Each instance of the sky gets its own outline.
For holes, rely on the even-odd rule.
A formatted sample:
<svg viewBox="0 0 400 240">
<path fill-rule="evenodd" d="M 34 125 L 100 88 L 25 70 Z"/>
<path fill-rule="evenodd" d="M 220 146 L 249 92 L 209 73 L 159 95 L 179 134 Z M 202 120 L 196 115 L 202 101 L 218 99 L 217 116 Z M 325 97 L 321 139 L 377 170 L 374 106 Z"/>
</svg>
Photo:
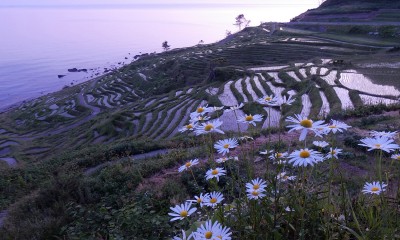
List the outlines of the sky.
<svg viewBox="0 0 400 240">
<path fill-rule="evenodd" d="M 311 7 L 317 7 L 320 1 L 321 0 L 254 0 L 250 1 L 236 0 L 221 0 L 217 1 L 213 0 L 194 0 L 190 1 L 186 0 L 81 0 L 77 1 L 65 0 L 34 0 L 36 1 L 28 0 L 0 0 L 0 6 L 19 6 L 28 5 L 32 6 L 49 5 L 100 5 L 133 4 L 194 4 L 260 4 L 301 5 L 309 5 L 311 9 Z"/>
</svg>

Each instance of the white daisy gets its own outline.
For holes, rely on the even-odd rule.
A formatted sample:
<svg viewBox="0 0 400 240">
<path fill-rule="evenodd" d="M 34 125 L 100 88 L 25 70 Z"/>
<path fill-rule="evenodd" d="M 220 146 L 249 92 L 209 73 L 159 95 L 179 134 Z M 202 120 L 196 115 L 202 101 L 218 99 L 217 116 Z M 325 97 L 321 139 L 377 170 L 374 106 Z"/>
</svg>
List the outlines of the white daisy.
<svg viewBox="0 0 400 240">
<path fill-rule="evenodd" d="M 195 198 L 194 196 L 195 200 L 188 200 L 191 202 L 195 202 L 201 205 L 199 206 L 202 207 L 203 207 L 204 203 L 204 200 L 210 197 L 209 193 L 204 194 L 202 193 L 201 192 L 199 196 L 195 196 Z"/>
<path fill-rule="evenodd" d="M 371 131 L 370 134 L 374 137 L 384 137 L 394 139 L 398 136 L 398 132 L 397 131 L 391 132 L 387 131 L 389 132 L 383 131 Z"/>
<path fill-rule="evenodd" d="M 193 233 L 194 239 L 199 240 L 222 240 L 220 239 L 227 240 L 231 240 L 230 234 L 231 236 L 230 229 L 228 228 L 223 228 L 221 224 L 217 221 L 214 222 L 214 223 L 210 220 L 209 220 L 203 224 Z"/>
<path fill-rule="evenodd" d="M 278 161 L 283 159 L 287 157 L 288 155 L 288 153 L 287 152 L 279 153 L 281 152 L 277 152 L 273 153 L 270 157 L 269 155 L 269 158 L 274 161 Z"/>
<path fill-rule="evenodd" d="M 278 97 L 276 101 L 275 106 L 279 106 L 281 107 L 283 105 L 291 105 L 295 100 L 296 99 L 292 98 L 292 94 L 291 96 L 290 94 L 288 99 L 286 96 L 280 97 Z"/>
<path fill-rule="evenodd" d="M 238 121 L 238 122 L 242 123 L 246 123 L 251 124 L 254 126 L 256 126 L 256 122 L 261 122 L 263 116 L 259 114 L 255 114 L 254 116 L 250 114 L 251 115 L 246 115 L 239 118 Z"/>
<path fill-rule="evenodd" d="M 231 237 L 232 233 L 230 232 L 230 228 L 226 227 L 222 227 L 222 225 L 220 231 L 217 235 L 217 240 L 231 240 Z"/>
<path fill-rule="evenodd" d="M 263 191 L 255 190 L 247 190 L 247 195 L 248 199 L 253 199 L 255 200 L 260 199 L 266 196 L 266 195 Z"/>
<path fill-rule="evenodd" d="M 216 191 L 209 193 L 208 197 L 204 198 L 204 205 L 209 206 L 213 208 L 214 208 L 220 203 L 224 200 L 223 194 L 219 192 L 214 192 Z"/>
<path fill-rule="evenodd" d="M 180 129 L 179 128 L 179 132 L 182 132 L 180 133 L 187 131 L 195 131 L 193 130 L 197 127 L 198 123 L 196 122 L 192 122 L 184 126 Z"/>
<path fill-rule="evenodd" d="M 238 157 L 236 156 L 231 156 L 229 157 L 223 157 L 216 159 L 216 162 L 219 163 L 223 163 L 229 160 L 231 160 L 238 161 Z"/>
<path fill-rule="evenodd" d="M 181 220 L 189 216 L 194 213 L 197 209 L 198 208 L 191 208 L 192 203 L 190 202 L 184 202 L 186 203 L 179 205 L 174 206 L 176 207 L 170 207 L 170 208 L 173 212 L 167 214 L 173 217 L 170 221 Z"/>
<path fill-rule="evenodd" d="M 196 127 L 195 130 L 196 135 L 198 135 L 210 133 L 215 132 L 223 134 L 225 133 L 222 130 L 218 129 L 222 124 L 223 122 L 218 119 L 216 119 L 205 123 L 201 123 L 201 125 Z"/>
<path fill-rule="evenodd" d="M 257 178 L 252 180 L 251 181 L 250 183 L 246 183 L 246 191 L 253 191 L 253 190 L 257 191 L 264 192 L 266 187 L 267 187 L 266 181 L 262 180 L 264 179 Z"/>
<path fill-rule="evenodd" d="M 290 163 L 291 163 L 295 166 L 306 166 L 310 165 L 312 166 L 316 163 L 324 160 L 323 159 L 322 154 L 318 152 L 313 150 L 310 150 L 306 148 L 306 149 L 297 150 L 290 154 L 288 158 L 290 159 L 289 162 Z"/>
<path fill-rule="evenodd" d="M 346 130 L 351 127 L 343 122 L 342 122 L 335 120 L 331 120 L 331 121 L 325 129 L 326 133 L 327 133 L 331 132 L 335 134 L 337 132 L 344 132 L 342 131 Z"/>
<path fill-rule="evenodd" d="M 400 162 L 400 154 L 393 154 L 391 157 L 392 159 L 399 160 Z"/>
<path fill-rule="evenodd" d="M 316 135 L 321 136 L 321 135 L 326 127 L 326 125 L 322 120 L 314 122 L 311 120 L 301 115 L 297 114 L 295 114 L 295 118 L 293 117 L 288 117 L 287 116 L 286 121 L 291 122 L 296 124 L 289 125 L 286 127 L 291 128 L 289 132 L 296 130 L 301 130 L 301 132 L 299 140 L 301 141 L 305 140 L 308 130 L 313 131 Z"/>
<path fill-rule="evenodd" d="M 313 145 L 315 145 L 315 146 L 323 148 L 329 145 L 327 142 L 323 141 L 313 141 Z"/>
<path fill-rule="evenodd" d="M 234 148 L 238 146 L 238 142 L 237 139 L 233 138 L 228 138 L 230 139 L 226 139 L 217 141 L 218 142 L 214 144 L 214 148 L 216 149 L 218 153 L 225 155 L 227 153 L 229 153 L 229 149 L 230 149 Z"/>
<path fill-rule="evenodd" d="M 277 180 L 281 182 L 291 181 L 296 179 L 296 176 L 289 176 L 285 173 L 287 172 L 282 172 L 277 175 Z"/>
<path fill-rule="evenodd" d="M 205 113 L 213 112 L 213 108 L 212 107 L 208 107 L 208 105 L 204 106 L 199 106 L 193 114 L 202 115 L 207 114 Z"/>
<path fill-rule="evenodd" d="M 207 121 L 211 118 L 208 116 L 203 115 L 199 115 L 192 113 L 190 115 L 190 122 L 196 123 L 201 122 Z"/>
<path fill-rule="evenodd" d="M 382 183 L 381 185 L 379 182 L 374 182 L 370 183 L 366 182 L 362 191 L 365 194 L 369 193 L 371 194 L 375 194 L 379 195 L 382 192 L 386 191 L 387 184 Z"/>
<path fill-rule="evenodd" d="M 218 168 L 218 167 L 214 169 L 209 169 L 206 173 L 206 180 L 213 179 L 211 178 L 216 178 L 217 180 L 218 181 L 219 181 L 219 177 L 222 176 L 226 175 L 226 170 L 222 169 L 224 168 Z"/>
<path fill-rule="evenodd" d="M 327 159 L 334 158 L 338 159 L 338 154 L 341 154 L 342 153 L 342 149 L 334 148 L 336 149 L 330 148 L 329 153 L 326 154 L 325 158 Z"/>
<path fill-rule="evenodd" d="M 272 95 L 267 95 L 260 98 L 256 100 L 256 101 L 261 104 L 266 105 L 272 106 L 276 104 L 277 100 L 277 97 L 275 97 Z"/>
<path fill-rule="evenodd" d="M 192 159 L 194 160 L 190 160 L 180 167 L 179 167 L 178 171 L 181 172 L 185 171 L 186 170 L 187 170 L 193 166 L 198 164 L 199 163 L 198 159 Z"/>
<path fill-rule="evenodd" d="M 244 105 L 243 103 L 238 104 L 240 105 L 231 106 L 229 109 L 225 110 L 226 112 L 235 111 L 242 108 Z"/>
<path fill-rule="evenodd" d="M 390 153 L 388 152 L 394 151 L 397 149 L 399 149 L 399 145 L 395 144 L 393 139 L 390 139 L 386 137 L 378 137 L 376 138 L 366 138 L 359 140 L 364 144 L 358 144 L 358 145 L 367 147 L 369 148 L 368 151 L 375 150 L 380 150 Z"/>
</svg>

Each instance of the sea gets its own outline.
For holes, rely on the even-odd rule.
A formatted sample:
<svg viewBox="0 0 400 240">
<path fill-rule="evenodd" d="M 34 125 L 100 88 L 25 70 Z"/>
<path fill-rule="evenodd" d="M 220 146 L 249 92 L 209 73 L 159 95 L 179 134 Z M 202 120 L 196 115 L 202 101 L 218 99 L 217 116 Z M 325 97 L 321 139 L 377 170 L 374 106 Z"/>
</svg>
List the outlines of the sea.
<svg viewBox="0 0 400 240">
<path fill-rule="evenodd" d="M 227 31 L 235 32 L 239 29 L 233 25 L 236 16 L 243 13 L 245 18 L 251 21 L 249 26 L 255 26 L 263 22 L 275 21 L 286 22 L 308 9 L 318 7 L 310 4 L 160 4 L 86 5 L 82 4 L 54 5 L 4 5 L 0 5 L 0 109 L 4 109 L 12 105 L 59 90 L 66 86 L 71 86 L 81 83 L 104 73 L 105 69 L 117 68 L 134 61 L 134 56 L 145 53 L 162 52 L 162 42 L 167 41 L 172 48 L 179 48 L 193 46 L 202 41 L 207 44 L 221 40 L 225 37 Z M 88 70 L 77 72 L 67 71 L 74 68 Z"/>
</svg>

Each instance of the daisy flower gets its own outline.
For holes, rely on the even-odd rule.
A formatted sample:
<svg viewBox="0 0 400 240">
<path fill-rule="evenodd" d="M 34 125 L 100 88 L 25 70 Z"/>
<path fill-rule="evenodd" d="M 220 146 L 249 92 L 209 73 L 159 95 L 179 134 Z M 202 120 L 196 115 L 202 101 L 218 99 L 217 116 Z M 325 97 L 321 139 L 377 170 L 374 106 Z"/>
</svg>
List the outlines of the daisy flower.
<svg viewBox="0 0 400 240">
<path fill-rule="evenodd" d="M 330 150 L 325 157 L 325 158 L 330 159 L 330 158 L 334 158 L 338 159 L 338 154 L 341 154 L 342 153 L 342 149 L 334 148 L 336 149 L 330 148 Z"/>
<path fill-rule="evenodd" d="M 195 131 L 193 130 L 197 127 L 198 123 L 196 122 L 192 122 L 184 126 L 180 129 L 179 128 L 179 132 L 184 133 L 182 132 L 189 131 Z"/>
<path fill-rule="evenodd" d="M 311 120 L 298 114 L 295 114 L 295 118 L 293 117 L 288 117 L 287 116 L 286 121 L 291 122 L 296 124 L 289 125 L 286 127 L 291 128 L 289 132 L 296 130 L 301 130 L 301 132 L 299 140 L 301 141 L 305 140 L 308 130 L 313 131 L 316 135 L 321 136 L 322 132 L 322 130 L 326 128 L 326 124 L 322 120 L 314 122 Z"/>
<path fill-rule="evenodd" d="M 287 172 L 282 172 L 277 175 L 277 180 L 281 182 L 291 181 L 296 179 L 296 176 L 289 176 L 285 173 Z"/>
<path fill-rule="evenodd" d="M 233 233 L 231 233 L 229 228 L 223 228 L 221 224 L 217 221 L 214 222 L 214 223 L 210 220 L 209 220 L 203 224 L 193 233 L 194 239 L 199 240 L 210 240 L 208 239 L 215 240 L 231 240 L 231 239 L 230 235 Z"/>
<path fill-rule="evenodd" d="M 187 170 L 193 166 L 198 164 L 199 163 L 198 159 L 192 159 L 194 160 L 190 160 L 180 167 L 179 167 L 178 171 L 181 172 L 185 171 L 186 170 Z"/>
<path fill-rule="evenodd" d="M 398 136 L 398 132 L 397 131 L 393 132 L 377 131 L 371 131 L 370 134 L 374 137 L 385 137 L 387 138 L 394 139 Z"/>
<path fill-rule="evenodd" d="M 214 208 L 220 203 L 224 200 L 223 194 L 219 192 L 217 192 L 213 191 L 215 192 L 211 192 L 207 198 L 204 198 L 204 205 L 209 206 L 213 208 Z"/>
<path fill-rule="evenodd" d="M 201 192 L 199 196 L 195 196 L 195 198 L 194 196 L 195 200 L 188 200 L 191 202 L 195 202 L 201 205 L 199 206 L 202 207 L 203 207 L 205 199 L 209 198 L 210 197 L 209 193 L 204 194 L 202 193 Z"/>
<path fill-rule="evenodd" d="M 390 139 L 386 137 L 378 137 L 376 138 L 366 138 L 359 140 L 364 144 L 358 144 L 358 145 L 367 147 L 369 148 L 368 151 L 375 150 L 381 150 L 389 153 L 389 152 L 399 149 L 399 145 L 395 144 L 393 139 Z"/>
<path fill-rule="evenodd" d="M 275 97 L 272 95 L 265 95 L 267 96 L 263 96 L 263 97 L 256 100 L 259 103 L 265 105 L 271 105 L 269 106 L 275 105 L 277 101 L 277 97 Z"/>
<path fill-rule="evenodd" d="M 385 191 L 387 186 L 388 185 L 383 183 L 381 184 L 378 182 L 374 182 L 370 183 L 366 182 L 362 191 L 365 194 L 369 193 L 371 194 L 375 194 L 379 195 L 380 193 Z"/>
<path fill-rule="evenodd" d="M 278 161 L 279 160 L 287 157 L 288 155 L 288 153 L 286 152 L 283 153 L 277 152 L 275 153 L 274 153 L 270 156 L 269 157 L 270 159 L 274 161 Z"/>
<path fill-rule="evenodd" d="M 170 208 L 173 212 L 167 214 L 173 217 L 170 221 L 181 220 L 189 216 L 194 213 L 197 209 L 198 208 L 191 208 L 192 203 L 190 202 L 184 202 L 186 203 L 179 205 L 174 206 L 176 207 L 170 207 Z"/>
<path fill-rule="evenodd" d="M 204 106 L 199 106 L 196 110 L 196 111 L 192 113 L 195 115 L 203 115 L 210 112 L 213 112 L 213 108 L 212 107 L 208 107 L 208 105 Z"/>
<path fill-rule="evenodd" d="M 224 163 L 229 160 L 231 160 L 238 161 L 238 157 L 236 156 L 233 157 L 233 156 L 229 157 L 223 157 L 216 159 L 216 162 L 219 163 Z"/>
<path fill-rule="evenodd" d="M 292 98 L 292 95 L 289 95 L 289 98 L 286 98 L 286 96 L 280 97 L 278 97 L 276 101 L 275 106 L 279 106 L 281 107 L 283 105 L 291 105 L 295 100 L 296 99 Z"/>
<path fill-rule="evenodd" d="M 253 190 L 249 190 L 248 188 L 247 192 L 247 196 L 249 200 L 253 199 L 255 200 L 260 199 L 266 196 L 264 192 L 265 191 Z"/>
<path fill-rule="evenodd" d="M 393 154 L 391 157 L 392 159 L 399 160 L 400 162 L 400 154 Z"/>
<path fill-rule="evenodd" d="M 198 135 L 210 133 L 215 132 L 223 134 L 225 133 L 222 130 L 218 129 L 222 124 L 223 122 L 218 119 L 216 119 L 205 123 L 201 123 L 201 125 L 196 127 L 195 130 L 196 135 Z"/>
<path fill-rule="evenodd" d="M 230 228 L 228 227 L 223 227 L 221 226 L 220 232 L 218 234 L 216 239 L 219 240 L 231 240 L 231 237 L 232 233 L 230 232 Z"/>
<path fill-rule="evenodd" d="M 315 145 L 315 146 L 323 148 L 329 145 L 327 142 L 323 141 L 313 141 L 313 145 Z"/>
<path fill-rule="evenodd" d="M 218 168 L 208 170 L 206 173 L 206 180 L 213 179 L 211 178 L 216 178 L 217 180 L 218 181 L 219 181 L 219 177 L 222 176 L 226 175 L 226 170 L 222 169 L 224 168 L 220 168 L 216 167 Z"/>
<path fill-rule="evenodd" d="M 312 166 L 316 163 L 324 160 L 323 159 L 322 154 L 318 152 L 313 150 L 310 150 L 306 148 L 306 149 L 297 150 L 290 154 L 288 158 L 290 159 L 289 162 L 290 163 L 291 163 L 295 166 L 306 166 L 310 165 Z"/>
<path fill-rule="evenodd" d="M 196 123 L 206 121 L 207 121 L 211 118 L 209 116 L 194 114 L 196 113 L 191 113 L 190 116 L 190 122 Z"/>
<path fill-rule="evenodd" d="M 216 149 L 218 153 L 225 155 L 227 153 L 229 153 L 229 149 L 230 149 L 234 148 L 238 146 L 238 142 L 237 139 L 233 138 L 228 138 L 230 139 L 226 139 L 217 141 L 218 142 L 214 144 L 214 148 Z"/>
<path fill-rule="evenodd" d="M 259 114 L 254 115 L 254 116 L 250 114 L 251 115 L 246 115 L 239 118 L 238 121 L 238 122 L 242 123 L 246 123 L 251 124 L 254 126 L 256 126 L 256 122 L 258 122 L 262 121 L 262 118 L 263 116 Z"/>
<path fill-rule="evenodd" d="M 240 109 L 245 105 L 242 103 L 238 104 L 240 105 L 231 106 L 229 109 L 225 110 L 226 112 L 235 111 Z"/>
<path fill-rule="evenodd" d="M 255 190 L 256 191 L 264 192 L 266 187 L 267 187 L 266 181 L 262 180 L 264 179 L 257 178 L 252 180 L 251 181 L 250 183 L 246 183 L 246 187 L 247 191 L 251 191 L 250 192 Z"/>
<path fill-rule="evenodd" d="M 337 132 L 344 132 L 342 131 L 346 130 L 351 127 L 343 122 L 342 122 L 335 120 L 331 120 L 331 121 L 325 129 L 326 133 L 327 133 L 331 132 L 335 134 Z"/>
</svg>

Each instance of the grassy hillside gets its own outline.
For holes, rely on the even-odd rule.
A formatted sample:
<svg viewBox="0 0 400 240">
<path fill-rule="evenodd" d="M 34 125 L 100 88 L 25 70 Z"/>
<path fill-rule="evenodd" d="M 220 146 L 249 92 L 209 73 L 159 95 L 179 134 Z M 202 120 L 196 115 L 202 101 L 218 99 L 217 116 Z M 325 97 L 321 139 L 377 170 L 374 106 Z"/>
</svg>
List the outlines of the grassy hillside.
<svg viewBox="0 0 400 240">
<path fill-rule="evenodd" d="M 291 21 L 296 22 L 352 22 L 370 22 L 374 21 L 381 22 L 399 22 L 400 18 L 400 1 L 391 1 L 387 0 L 379 1 L 370 1 L 368 0 L 364 1 L 358 0 L 354 1 L 346 0 L 327 0 L 321 4 L 318 8 L 309 10 L 306 12 L 296 17 Z"/>
<path fill-rule="evenodd" d="M 279 29 L 269 23 L 257 27 L 247 28 L 216 43 L 172 50 L 163 53 L 142 55 L 137 61 L 85 83 L 26 102 L 17 108 L 0 115 L 0 235 L 7 239 L 154 239 L 170 238 L 181 227 L 188 227 L 188 223 L 170 223 L 168 213 L 170 207 L 206 190 L 211 191 L 221 190 L 232 195 L 226 199 L 234 206 L 233 199 L 241 195 L 232 182 L 236 179 L 249 180 L 254 177 L 268 177 L 273 182 L 276 166 L 256 157 L 265 148 L 288 151 L 303 145 L 293 133 L 289 134 L 284 131 L 285 117 L 301 114 L 313 119 L 342 119 L 356 128 L 335 141 L 345 150 L 344 158 L 337 163 L 343 168 L 342 177 L 328 180 L 324 171 L 335 165 L 323 164 L 319 170 L 311 173 L 323 177 L 315 182 L 311 181 L 313 193 L 319 192 L 318 184 L 330 182 L 337 193 L 344 182 L 350 195 L 346 202 L 329 209 L 328 213 L 341 214 L 335 210 L 349 210 L 348 200 L 359 199 L 356 212 L 361 214 L 362 198 L 359 193 L 364 181 L 372 175 L 373 154 L 365 154 L 356 142 L 370 130 L 399 130 L 398 117 L 400 91 L 399 76 L 400 51 L 393 42 L 373 41 L 363 37 L 323 35 L 308 31 L 284 27 Z M 230 219 L 235 237 L 241 239 L 252 238 L 297 239 L 301 236 L 332 236 L 338 234 L 337 238 L 346 239 L 354 237 L 351 232 L 343 232 L 328 214 L 304 214 L 308 207 L 320 212 L 326 204 L 296 205 L 302 214 L 286 215 L 281 205 L 261 211 L 275 211 L 275 218 L 258 220 L 243 214 L 242 222 Z M 222 119 L 226 137 L 242 137 L 246 134 L 255 138 L 254 144 L 241 141 L 240 162 L 231 165 L 229 172 L 237 174 L 223 179 L 221 183 L 210 184 L 202 178 L 207 168 L 216 164 L 212 161 L 221 156 L 213 153 L 213 143 L 222 138 L 216 134 L 205 137 L 180 132 L 181 127 L 189 123 L 190 113 L 207 104 L 214 107 L 224 107 L 209 115 L 213 119 Z M 360 217 L 361 226 L 351 217 L 346 226 L 364 236 L 392 234 L 396 220 L 387 223 L 373 222 L 366 213 Z M 247 114 L 263 114 L 263 118 L 256 127 L 237 124 L 235 114 L 224 110 L 243 102 L 245 107 L 237 111 L 237 117 Z M 256 100 L 270 94 L 281 97 L 292 96 L 295 100 L 290 106 L 268 107 L 259 104 Z M 192 173 L 178 175 L 177 167 L 192 158 L 199 158 L 203 164 Z M 397 165 L 383 164 L 386 171 L 391 174 Z M 263 223 L 259 225 L 246 226 L 246 220 Z M 376 227 L 373 232 L 360 231 L 372 225 Z M 388 175 L 395 185 L 398 175 Z M 271 186 L 269 194 L 279 192 Z M 264 226 L 277 226 L 278 221 L 281 227 L 274 229 Z M 389 226 L 381 231 L 376 226 Z M 300 227 L 302 216 L 306 225 Z M 265 202 L 265 206 L 273 206 L 272 202 Z M 297 195 L 289 199 L 302 199 Z M 198 180 L 195 184 L 192 180 L 193 176 Z"/>
</svg>

